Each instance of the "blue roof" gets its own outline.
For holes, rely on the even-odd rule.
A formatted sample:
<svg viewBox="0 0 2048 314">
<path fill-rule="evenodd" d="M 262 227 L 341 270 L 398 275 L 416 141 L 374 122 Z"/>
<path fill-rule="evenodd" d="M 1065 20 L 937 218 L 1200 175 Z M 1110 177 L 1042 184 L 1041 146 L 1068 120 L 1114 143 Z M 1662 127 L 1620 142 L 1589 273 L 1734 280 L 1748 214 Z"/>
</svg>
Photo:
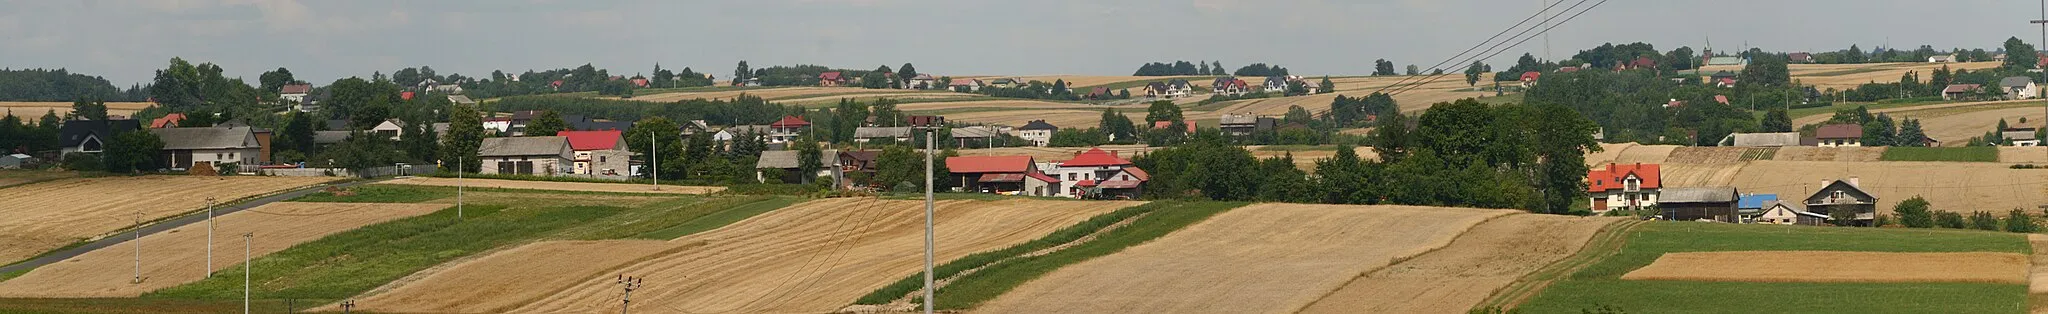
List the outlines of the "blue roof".
<svg viewBox="0 0 2048 314">
<path fill-rule="evenodd" d="M 1746 209 L 1753 208 L 1762 208 L 1765 204 L 1779 200 L 1777 194 L 1746 194 L 1739 197 L 1738 202 L 1738 208 L 1742 208 Z"/>
</svg>

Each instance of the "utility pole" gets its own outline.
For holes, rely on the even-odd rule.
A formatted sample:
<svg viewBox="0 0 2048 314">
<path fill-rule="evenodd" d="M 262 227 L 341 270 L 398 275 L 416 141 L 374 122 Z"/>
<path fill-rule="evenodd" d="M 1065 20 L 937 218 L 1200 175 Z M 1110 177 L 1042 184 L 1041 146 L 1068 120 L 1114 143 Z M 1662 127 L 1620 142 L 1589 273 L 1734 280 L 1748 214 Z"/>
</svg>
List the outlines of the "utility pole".
<svg viewBox="0 0 2048 314">
<path fill-rule="evenodd" d="M 143 227 L 141 224 L 141 220 L 142 212 L 138 211 L 134 213 L 135 215 L 135 226 L 133 242 L 134 254 L 134 270 L 132 282 L 138 284 L 142 282 L 142 278 L 140 276 L 139 268 L 140 263 L 139 261 L 140 243 L 139 239 L 140 231 Z"/>
<path fill-rule="evenodd" d="M 253 236 L 253 232 L 244 234 L 245 244 L 245 251 L 244 272 L 245 276 L 244 285 L 244 309 L 245 314 L 250 314 L 250 272 L 249 274 L 250 266 L 249 262 L 250 258 L 250 243 Z"/>
<path fill-rule="evenodd" d="M 463 178 L 463 173 L 466 169 L 466 166 L 463 160 L 465 157 L 458 156 L 458 167 L 457 171 L 458 177 L 458 218 L 459 220 L 464 218 L 463 205 L 463 197 L 465 185 Z"/>
<path fill-rule="evenodd" d="M 650 130 L 650 153 L 649 158 L 651 167 L 652 189 L 659 192 L 658 161 L 658 147 L 656 137 L 657 130 Z"/>
<path fill-rule="evenodd" d="M 2029 23 L 2042 25 L 2042 45 L 2048 45 L 2048 0 L 2043 0 L 2041 8 L 2042 19 L 2029 21 L 2031 22 Z M 2043 78 L 2044 82 L 2048 82 L 2048 70 L 2043 70 Z M 2008 51 L 2009 59 L 2011 54 L 2015 52 Z M 2041 49 L 2038 46 L 2036 50 Z"/>
<path fill-rule="evenodd" d="M 933 162 L 936 138 L 936 129 L 927 127 L 927 140 L 925 154 L 925 166 L 926 170 L 925 181 L 925 202 L 924 269 L 923 275 L 924 283 L 924 301 L 922 305 L 925 314 L 933 313 L 934 293 L 935 288 L 933 271 L 934 247 L 933 217 L 934 213 L 934 171 Z"/>
<path fill-rule="evenodd" d="M 355 304 L 353 300 L 347 300 L 340 303 L 340 307 L 344 310 L 344 313 L 349 313 Z"/>
<path fill-rule="evenodd" d="M 630 294 L 632 291 L 642 287 L 642 283 L 643 277 L 632 277 L 620 275 L 617 279 L 617 283 L 621 285 L 624 290 L 624 294 L 622 298 L 621 314 L 626 314 L 630 304 Z"/>
<path fill-rule="evenodd" d="M 213 271 L 212 264 L 213 260 L 213 246 L 214 234 L 216 227 L 214 211 L 214 206 L 215 198 L 208 196 L 207 201 L 208 224 L 207 255 L 204 277 L 209 277 Z"/>
</svg>

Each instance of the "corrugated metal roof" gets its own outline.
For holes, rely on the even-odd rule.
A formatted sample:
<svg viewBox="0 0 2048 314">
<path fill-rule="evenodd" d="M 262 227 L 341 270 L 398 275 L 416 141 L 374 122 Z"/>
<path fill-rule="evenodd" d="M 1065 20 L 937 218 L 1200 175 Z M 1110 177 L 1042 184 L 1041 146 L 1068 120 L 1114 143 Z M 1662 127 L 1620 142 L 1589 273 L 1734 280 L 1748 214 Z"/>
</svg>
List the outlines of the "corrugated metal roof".
<svg viewBox="0 0 2048 314">
<path fill-rule="evenodd" d="M 531 156 L 546 155 L 569 156 L 572 152 L 566 137 L 556 136 L 547 136 L 543 137 L 505 137 L 485 138 L 481 144 L 479 151 L 479 156 Z"/>
<path fill-rule="evenodd" d="M 978 126 L 971 127 L 953 128 L 950 135 L 954 138 L 990 138 L 994 137 L 998 134 L 993 128 Z"/>
<path fill-rule="evenodd" d="M 159 137 L 164 144 L 164 149 L 171 150 L 250 148 L 260 147 L 252 135 L 252 129 L 247 127 L 199 127 L 197 128 L 176 128 L 150 129 L 150 132 Z"/>
<path fill-rule="evenodd" d="M 795 169 L 802 166 L 797 162 L 801 152 L 793 150 L 782 150 L 778 151 L 764 151 L 757 162 L 756 169 L 776 168 L 781 169 Z M 822 150 L 820 156 L 821 166 L 829 167 L 835 164 L 834 159 L 838 158 L 838 150 Z"/>
<path fill-rule="evenodd" d="M 1736 202 L 1736 189 L 1732 187 L 1689 187 L 1687 188 L 1667 188 L 1660 191 L 1657 202 L 1664 203 L 1699 203 Z"/>
<path fill-rule="evenodd" d="M 1773 147 L 1800 146 L 1800 134 L 1795 132 L 1785 132 L 1783 133 L 1738 133 L 1730 134 L 1732 141 L 1724 141 L 1728 146 L 1747 147 Z"/>
<path fill-rule="evenodd" d="M 1854 124 L 1833 124 L 1821 126 L 1815 132 L 1817 139 L 1860 139 L 1863 134 L 1862 127 Z"/>
</svg>

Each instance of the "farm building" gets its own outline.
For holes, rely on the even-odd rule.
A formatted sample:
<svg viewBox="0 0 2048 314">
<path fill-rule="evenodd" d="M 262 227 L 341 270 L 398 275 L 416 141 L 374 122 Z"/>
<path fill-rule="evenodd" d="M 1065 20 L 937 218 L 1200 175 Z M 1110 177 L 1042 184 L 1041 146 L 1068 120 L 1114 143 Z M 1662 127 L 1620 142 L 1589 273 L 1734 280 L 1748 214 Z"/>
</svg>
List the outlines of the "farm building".
<svg viewBox="0 0 2048 314">
<path fill-rule="evenodd" d="M 289 84 L 280 87 L 279 94 L 281 100 L 289 101 L 295 103 L 303 103 L 310 92 L 313 86 L 305 84 Z"/>
<path fill-rule="evenodd" d="M 1223 133 L 1227 136 L 1249 136 L 1259 133 L 1274 130 L 1277 124 L 1277 119 L 1270 117 L 1259 116 L 1254 114 L 1247 113 L 1245 114 L 1226 114 L 1221 117 L 1219 125 Z"/>
<path fill-rule="evenodd" d="M 1773 201 L 1766 204 L 1765 209 L 1754 219 L 1752 223 L 1763 224 L 1796 225 L 1816 226 L 1824 224 L 1828 216 L 1807 211 L 1797 203 L 1786 201 Z"/>
<path fill-rule="evenodd" d="M 496 137 L 483 139 L 479 149 L 480 173 L 491 174 L 516 174 L 550 176 L 568 174 L 574 156 L 574 152 L 567 138 L 560 136 L 548 136 L 546 137 Z"/>
<path fill-rule="evenodd" d="M 819 86 L 828 87 L 836 87 L 846 85 L 846 78 L 842 76 L 842 72 L 836 71 L 832 71 L 830 72 L 824 72 L 819 75 Z"/>
<path fill-rule="evenodd" d="M 1778 201 L 1779 197 L 1775 194 L 1745 194 L 1740 196 L 1739 195 L 1737 207 L 1738 211 L 1743 217 L 1752 218 L 1761 213 L 1771 203 Z"/>
<path fill-rule="evenodd" d="M 35 163 L 36 159 L 34 157 L 24 154 L 10 154 L 6 155 L 0 155 L 0 169 L 19 169 Z"/>
<path fill-rule="evenodd" d="M 961 156 L 947 158 L 944 163 L 952 175 L 949 179 L 964 191 L 1012 195 L 1021 194 L 1044 196 L 1057 189 L 1048 187 L 1057 183 L 1052 181 L 1037 168 L 1033 158 L 1029 156 Z"/>
<path fill-rule="evenodd" d="M 1236 78 L 1232 76 L 1224 76 L 1213 79 L 1212 86 L 1212 94 L 1221 95 L 1237 96 L 1246 94 L 1250 92 L 1250 87 L 1244 80 Z"/>
<path fill-rule="evenodd" d="M 1977 84 L 1952 84 L 1944 88 L 1942 95 L 1944 100 L 1967 100 L 1981 89 L 1981 85 Z"/>
<path fill-rule="evenodd" d="M 1047 146 L 1052 135 L 1058 131 L 1058 127 L 1042 120 L 1033 120 L 1016 129 L 1016 136 L 1033 142 L 1035 146 Z"/>
<path fill-rule="evenodd" d="M 1658 206 L 1668 220 L 1683 221 L 1709 220 L 1732 223 L 1740 223 L 1740 217 L 1737 207 L 1737 190 L 1732 187 L 1690 187 L 1688 188 L 1669 188 L 1661 191 Z"/>
<path fill-rule="evenodd" d="M 388 138 L 392 140 L 400 140 L 404 135 L 404 131 L 408 123 L 402 120 L 393 118 L 394 119 L 388 119 L 372 128 L 371 131 L 381 137 Z"/>
<path fill-rule="evenodd" d="M 1810 211 L 1817 214 L 1833 217 L 1832 213 L 1836 211 L 1854 211 L 1855 221 L 1847 222 L 1832 222 L 1838 225 L 1844 225 L 1867 226 L 1874 218 L 1878 198 L 1862 189 L 1860 185 L 1860 179 L 1856 177 L 1851 177 L 1846 180 L 1822 180 L 1820 184 L 1821 188 L 1804 200 L 1805 207 Z"/>
<path fill-rule="evenodd" d="M 871 141 L 887 139 L 900 143 L 906 143 L 910 141 L 912 132 L 911 127 L 859 127 L 855 129 L 854 138 L 857 143 L 866 143 Z"/>
<path fill-rule="evenodd" d="M 839 178 L 838 170 L 840 166 L 838 150 L 822 150 L 820 156 L 820 167 L 818 171 L 807 175 L 801 171 L 801 165 L 799 161 L 800 152 L 793 150 L 764 151 L 758 160 L 756 166 L 757 181 L 765 183 L 799 183 L 809 179 L 820 177 L 830 177 Z M 774 176 L 766 169 L 779 169 L 779 177 Z"/>
<path fill-rule="evenodd" d="M 1815 133 L 1815 137 L 1820 147 L 1860 147 L 1863 134 L 1863 130 L 1861 126 L 1853 124 L 1831 124 L 1819 127 Z"/>
<path fill-rule="evenodd" d="M 1722 139 L 1717 145 L 1721 146 L 1748 147 L 1777 147 L 1800 146 L 1800 134 L 1796 132 L 1784 132 L 1780 133 L 1732 133 Z"/>
<path fill-rule="evenodd" d="M 258 165 L 263 148 L 250 126 L 231 127 L 177 128 L 153 129 L 149 130 L 163 141 L 162 159 L 165 168 L 174 169 L 189 169 L 198 164 L 205 164 L 219 170 L 218 164 L 235 163 L 242 165 Z"/>
<path fill-rule="evenodd" d="M 1587 178 L 1590 207 L 1595 213 L 1602 213 L 1615 209 L 1642 209 L 1658 205 L 1661 186 L 1661 172 L 1659 164 L 1610 164 L 1604 169 L 1596 169 L 1589 171 Z"/>
<path fill-rule="evenodd" d="M 627 148 L 620 130 L 604 130 L 602 131 L 560 131 L 558 135 L 567 138 L 574 152 L 573 165 L 570 174 L 609 179 L 626 180 L 631 174 L 630 158 L 633 154 Z"/>
<path fill-rule="evenodd" d="M 65 121 L 60 128 L 60 154 L 80 153 L 95 153 L 102 152 L 107 144 L 112 142 L 115 134 L 141 129 L 139 121 L 130 119 L 123 120 L 75 120 Z"/>
<path fill-rule="evenodd" d="M 1999 85 L 2000 89 L 2006 94 L 2007 99 L 2030 99 L 2039 97 L 2039 87 L 2030 77 L 2014 76 L 2004 78 L 2000 80 Z"/>
<path fill-rule="evenodd" d="M 954 79 L 948 83 L 948 88 L 954 91 L 968 93 L 977 92 L 986 85 L 981 81 L 977 79 L 964 79 Z"/>
<path fill-rule="evenodd" d="M 1005 128 L 982 126 L 972 126 L 968 127 L 951 128 L 950 135 L 954 140 L 957 148 L 991 147 L 997 140 L 1001 140 L 1000 135 L 1009 131 Z"/>
</svg>

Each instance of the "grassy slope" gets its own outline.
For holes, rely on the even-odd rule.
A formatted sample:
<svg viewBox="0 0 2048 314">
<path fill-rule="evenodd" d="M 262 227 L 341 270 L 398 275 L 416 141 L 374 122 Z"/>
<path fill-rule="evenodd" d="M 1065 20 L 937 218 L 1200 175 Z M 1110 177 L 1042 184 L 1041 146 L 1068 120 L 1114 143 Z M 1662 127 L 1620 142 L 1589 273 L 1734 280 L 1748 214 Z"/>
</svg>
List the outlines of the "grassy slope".
<svg viewBox="0 0 2048 314">
<path fill-rule="evenodd" d="M 1060 268 L 1117 252 L 1129 247 L 1148 242 L 1227 210 L 1246 205 L 1246 203 L 1228 202 L 1155 202 L 1138 207 L 1149 207 L 1149 214 L 1123 227 L 1107 231 L 1090 241 L 1040 256 L 1007 259 L 956 279 L 938 291 L 938 309 L 965 309 L 992 299 L 1023 284 Z M 1057 233 L 1048 237 L 1061 235 Z"/>
<path fill-rule="evenodd" d="M 1967 162 L 1998 162 L 1998 151 L 1996 147 L 1981 146 L 1983 147 L 1887 147 L 1879 159 L 1885 161 L 1944 161 Z"/>
<path fill-rule="evenodd" d="M 726 226 L 772 210 L 789 206 L 803 200 L 795 197 L 779 196 L 746 196 L 714 201 L 705 203 L 716 210 L 674 226 L 635 235 L 631 238 L 654 239 L 673 239 Z"/>
<path fill-rule="evenodd" d="M 1666 252 L 1784 250 L 1919 252 L 1964 252 L 1981 251 L 2029 254 L 2031 249 L 2022 235 L 1964 231 L 1802 227 L 1660 222 L 1639 226 L 1619 252 L 1553 285 L 1518 308 L 1531 313 L 1573 312 L 1608 305 L 1632 312 L 1669 313 L 1745 312 L 1758 311 L 1796 313 L 1923 312 L 1978 313 L 2025 311 L 2026 285 L 1957 283 L 1761 283 L 1619 280 L 1620 275 L 1647 265 Z"/>
</svg>

